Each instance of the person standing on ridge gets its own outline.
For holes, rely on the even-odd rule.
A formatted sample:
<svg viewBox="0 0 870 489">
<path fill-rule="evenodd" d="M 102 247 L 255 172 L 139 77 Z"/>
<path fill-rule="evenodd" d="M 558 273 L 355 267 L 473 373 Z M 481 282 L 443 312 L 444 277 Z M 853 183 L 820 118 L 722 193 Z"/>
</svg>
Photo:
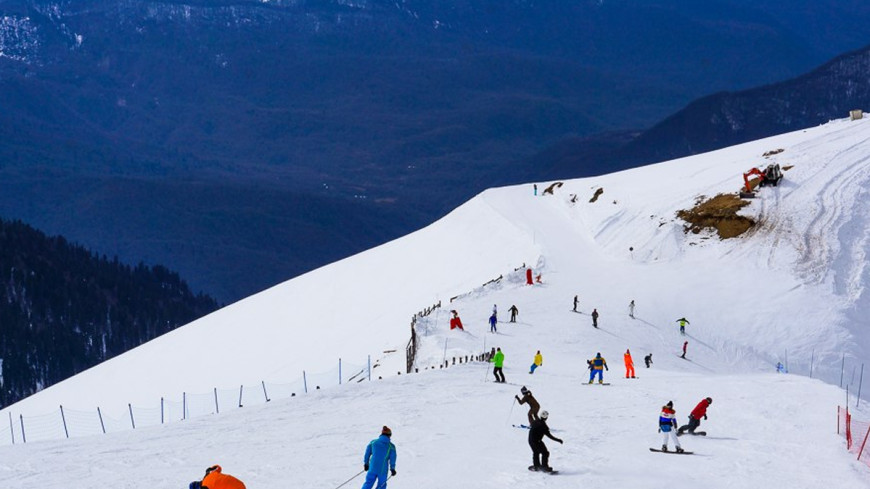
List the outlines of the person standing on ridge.
<svg viewBox="0 0 870 489">
<path fill-rule="evenodd" d="M 629 349 L 627 349 L 624 355 L 624 360 L 626 371 L 625 378 L 635 378 L 635 372 L 632 358 Z"/>
<path fill-rule="evenodd" d="M 514 323 L 516 322 L 516 318 L 518 314 L 518 308 L 514 305 L 513 304 L 509 310 L 511 314 L 510 322 Z"/>
<path fill-rule="evenodd" d="M 494 317 L 495 315 L 497 320 L 497 305 L 495 304 L 493 305 L 492 314 Z"/>
<path fill-rule="evenodd" d="M 530 367 L 530 374 L 533 374 L 536 369 L 541 366 L 542 366 L 542 355 L 540 351 L 541 350 L 538 350 Z"/>
<path fill-rule="evenodd" d="M 603 383 L 603 370 L 609 370 L 605 359 L 602 357 L 600 352 L 597 352 L 595 358 L 589 361 L 591 368 L 590 378 L 588 383 L 592 384 L 595 376 L 598 375 L 598 380 L 599 384 Z"/>
<path fill-rule="evenodd" d="M 593 309 L 593 311 L 591 314 L 592 319 L 593 323 L 593 327 L 598 328 L 598 320 L 599 314 L 597 311 L 597 309 Z"/>
<path fill-rule="evenodd" d="M 695 434 L 695 430 L 700 426 L 702 417 L 705 421 L 707 417 L 706 411 L 712 402 L 712 398 L 708 397 L 698 403 L 694 410 L 689 414 L 689 424 L 680 427 L 677 433 L 678 436 L 687 431 L 691 434 Z"/>
<path fill-rule="evenodd" d="M 451 310 L 452 317 L 449 322 L 451 330 L 456 329 L 464 330 L 462 323 L 460 319 L 456 310 Z"/>
<path fill-rule="evenodd" d="M 499 346 L 498 347 L 495 354 L 490 361 L 494 363 L 494 367 L 493 372 L 496 379 L 495 382 L 500 383 L 505 383 L 505 378 L 502 371 L 504 359 L 504 355 Z"/>
<path fill-rule="evenodd" d="M 537 196 L 537 184 L 533 184 L 533 190 L 534 196 Z"/>
<path fill-rule="evenodd" d="M 533 452 L 533 465 L 529 467 L 529 470 L 551 472 L 554 470 L 549 466 L 549 453 L 543 441 L 543 437 L 546 436 L 562 445 L 563 440 L 553 436 L 547 424 L 548 414 L 546 410 L 540 413 L 540 418 L 531 422 L 529 433 L 528 442 Z"/>
<path fill-rule="evenodd" d="M 538 401 L 533 396 L 530 390 L 529 390 L 524 386 L 521 388 L 522 398 L 515 395 L 515 398 L 520 405 L 525 404 L 529 404 L 529 410 L 528 415 L 529 425 L 531 426 L 532 422 L 540 418 L 538 414 L 540 407 Z"/>
<path fill-rule="evenodd" d="M 688 341 L 684 341 L 682 348 L 682 353 L 681 358 L 685 359 L 686 357 Z"/>
<path fill-rule="evenodd" d="M 652 353 L 651 353 L 644 357 L 646 368 L 650 368 L 650 366 L 653 362 L 652 359 Z"/>
<path fill-rule="evenodd" d="M 392 476 L 396 476 L 396 461 L 397 455 L 395 446 L 391 441 L 391 431 L 389 427 L 383 426 L 381 434 L 377 439 L 373 440 L 367 445 L 364 456 L 364 470 L 367 471 L 365 481 L 361 489 L 371 489 L 376 486 L 379 489 L 386 489 L 388 479 L 387 474 L 388 468 Z M 378 485 L 374 486 L 377 479 Z"/>
<path fill-rule="evenodd" d="M 496 326 L 497 322 L 497 318 L 495 313 L 494 313 L 490 316 L 489 321 L 489 322 L 491 329 L 492 334 L 497 332 L 497 328 Z"/>
<path fill-rule="evenodd" d="M 675 321 L 679 323 L 680 329 L 680 333 L 684 335 L 685 335 L 685 326 L 691 323 L 684 317 L 681 318 Z"/>
<path fill-rule="evenodd" d="M 573 311 L 576 312 L 577 312 L 578 302 L 579 302 L 578 295 L 575 295 L 573 301 Z"/>
<path fill-rule="evenodd" d="M 662 409 L 659 420 L 659 432 L 663 434 L 663 443 L 661 451 L 666 452 L 668 451 L 668 438 L 670 437 L 674 442 L 674 444 L 678 453 L 684 452 L 680 445 L 679 440 L 676 435 L 676 429 L 677 423 L 675 417 L 675 411 L 673 408 L 673 402 L 669 401 Z"/>
<path fill-rule="evenodd" d="M 629 313 L 629 317 L 633 319 L 634 319 L 635 304 L 635 300 L 631 300 L 628 307 Z"/>
<path fill-rule="evenodd" d="M 230 475 L 222 473 L 222 469 L 220 465 L 215 465 L 207 469 L 204 478 L 200 481 L 190 482 L 189 489 L 246 489 L 245 484 L 240 480 Z"/>
</svg>

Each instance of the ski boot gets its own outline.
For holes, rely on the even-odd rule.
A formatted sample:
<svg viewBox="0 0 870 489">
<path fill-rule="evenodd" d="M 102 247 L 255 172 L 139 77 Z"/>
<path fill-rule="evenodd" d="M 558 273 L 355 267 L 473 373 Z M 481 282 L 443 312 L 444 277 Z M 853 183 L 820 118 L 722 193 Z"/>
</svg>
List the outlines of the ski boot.
<svg viewBox="0 0 870 489">
<path fill-rule="evenodd" d="M 548 466 L 543 466 L 539 469 L 542 471 L 547 472 L 552 472 L 553 470 L 554 469 Z"/>
<path fill-rule="evenodd" d="M 683 453 L 684 451 L 685 450 L 680 447 L 676 447 L 676 452 L 679 453 Z"/>
<path fill-rule="evenodd" d="M 661 451 L 664 452 L 668 452 L 668 448 L 667 445 L 663 445 Z"/>
</svg>

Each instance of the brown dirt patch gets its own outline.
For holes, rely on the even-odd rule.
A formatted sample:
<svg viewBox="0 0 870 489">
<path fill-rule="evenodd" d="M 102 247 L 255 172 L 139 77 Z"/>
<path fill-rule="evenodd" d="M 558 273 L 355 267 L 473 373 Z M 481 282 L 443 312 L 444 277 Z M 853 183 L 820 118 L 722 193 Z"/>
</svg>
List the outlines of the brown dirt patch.
<svg viewBox="0 0 870 489">
<path fill-rule="evenodd" d="M 603 188 L 598 188 L 594 193 L 592 197 L 589 202 L 592 203 L 596 202 L 600 195 L 602 195 L 604 192 Z"/>
<path fill-rule="evenodd" d="M 686 221 L 685 231 L 697 234 L 706 229 L 715 229 L 721 239 L 725 239 L 738 236 L 755 226 L 755 221 L 747 217 L 738 215 L 738 211 L 749 203 L 741 199 L 736 194 L 720 194 L 708 199 L 704 196 L 699 197 L 694 208 L 687 210 L 681 210 L 676 213 L 677 217 Z"/>
</svg>

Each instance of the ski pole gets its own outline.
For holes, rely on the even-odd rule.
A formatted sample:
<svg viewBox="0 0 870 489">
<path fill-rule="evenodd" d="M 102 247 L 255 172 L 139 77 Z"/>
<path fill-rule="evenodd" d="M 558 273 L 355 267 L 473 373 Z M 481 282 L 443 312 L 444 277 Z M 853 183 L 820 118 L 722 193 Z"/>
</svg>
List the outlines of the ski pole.
<svg viewBox="0 0 870 489">
<path fill-rule="evenodd" d="M 513 409 L 516 403 L 516 398 L 515 396 L 512 402 L 511 407 L 508 418 L 507 417 L 506 424 L 509 424 Z"/>
<path fill-rule="evenodd" d="M 356 478 L 363 473 L 367 471 L 363 470 L 353 476 L 349 479 L 336 487 L 335 489 L 338 489 L 350 482 L 354 479 Z"/>
</svg>

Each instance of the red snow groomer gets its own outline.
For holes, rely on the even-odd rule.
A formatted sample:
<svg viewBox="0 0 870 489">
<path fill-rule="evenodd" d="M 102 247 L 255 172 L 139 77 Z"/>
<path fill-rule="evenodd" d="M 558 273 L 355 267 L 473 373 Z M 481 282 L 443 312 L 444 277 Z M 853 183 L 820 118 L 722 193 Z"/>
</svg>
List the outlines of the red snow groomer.
<svg viewBox="0 0 870 489">
<path fill-rule="evenodd" d="M 768 185 L 777 186 L 783 177 L 780 164 L 771 164 L 763 171 L 757 168 L 753 168 L 743 174 L 744 182 L 744 187 L 740 196 L 751 198 L 755 196 L 753 192 L 754 188 Z M 757 180 L 749 178 L 754 175 L 758 176 Z"/>
</svg>

